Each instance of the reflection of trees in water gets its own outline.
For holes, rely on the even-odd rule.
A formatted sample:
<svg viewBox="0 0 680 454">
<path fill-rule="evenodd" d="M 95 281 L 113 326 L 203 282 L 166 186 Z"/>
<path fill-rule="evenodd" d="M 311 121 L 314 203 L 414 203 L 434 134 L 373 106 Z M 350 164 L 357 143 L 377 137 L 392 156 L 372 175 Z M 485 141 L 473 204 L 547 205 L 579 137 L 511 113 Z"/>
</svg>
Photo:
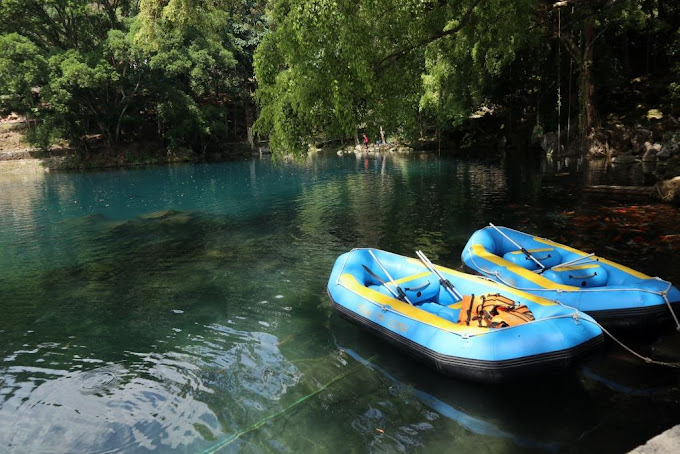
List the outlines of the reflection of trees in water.
<svg viewBox="0 0 680 454">
<path fill-rule="evenodd" d="M 459 251 L 454 251 L 456 244 L 462 246 L 470 230 L 484 224 L 498 214 L 498 207 L 506 202 L 510 188 L 506 171 L 497 165 L 466 161 L 442 161 L 432 154 L 420 154 L 405 156 L 386 154 L 366 153 L 336 158 L 340 162 L 353 160 L 355 172 L 340 178 L 332 178 L 304 187 L 298 205 L 298 224 L 303 231 L 305 238 L 333 249 L 338 253 L 356 246 L 372 246 L 412 255 L 415 249 L 421 249 L 434 257 L 449 256 L 457 258 Z M 518 185 L 522 193 L 532 194 L 537 181 L 540 186 L 540 173 L 530 172 L 530 185 Z"/>
<path fill-rule="evenodd" d="M 51 203 L 59 204 L 74 203 L 75 186 L 71 183 L 67 182 L 57 185 L 49 184 L 47 175 L 43 172 L 14 174 L 3 174 L 0 180 L 0 245 L 6 246 L 0 249 L 0 265 L 6 268 L 13 268 L 19 271 L 29 263 L 23 255 L 50 253 L 56 249 L 58 253 L 65 253 L 65 250 L 59 250 L 59 243 L 51 244 L 35 240 L 51 230 L 51 225 L 59 221 L 58 214 L 45 209 L 45 205 Z"/>
</svg>

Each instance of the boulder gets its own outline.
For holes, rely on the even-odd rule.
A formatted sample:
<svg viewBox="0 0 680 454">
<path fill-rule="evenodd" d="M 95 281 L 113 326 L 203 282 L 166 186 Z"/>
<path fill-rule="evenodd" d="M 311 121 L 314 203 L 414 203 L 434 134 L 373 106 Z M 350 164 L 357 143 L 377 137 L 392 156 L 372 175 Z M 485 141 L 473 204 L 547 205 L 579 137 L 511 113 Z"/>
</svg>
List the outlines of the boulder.
<svg viewBox="0 0 680 454">
<path fill-rule="evenodd" d="M 656 153 L 656 157 L 659 159 L 667 159 L 671 157 L 671 150 L 667 147 L 665 147 Z"/>
<path fill-rule="evenodd" d="M 662 143 L 652 143 L 648 141 L 644 143 L 644 150 L 645 152 L 649 151 L 653 151 L 657 153 L 661 151 L 662 147 Z"/>
<path fill-rule="evenodd" d="M 652 149 L 651 148 L 646 151 L 642 157 L 642 161 L 645 162 L 655 162 L 657 159 L 657 151 L 654 149 Z"/>
<path fill-rule="evenodd" d="M 644 445 L 639 446 L 630 452 L 629 454 L 665 454 L 677 452 L 677 448 L 680 444 L 680 424 L 673 427 L 647 441 Z"/>
<path fill-rule="evenodd" d="M 653 133 L 651 130 L 640 127 L 636 125 L 636 127 L 630 135 L 630 143 L 632 150 L 634 154 L 644 153 L 646 150 L 647 144 L 653 144 Z"/>
<path fill-rule="evenodd" d="M 671 179 L 658 182 L 654 187 L 660 199 L 667 202 L 680 203 L 680 176 L 677 176 Z"/>
<path fill-rule="evenodd" d="M 590 157 L 595 158 L 603 158 L 607 156 L 608 148 L 606 144 L 598 140 L 591 140 L 587 145 L 587 152 Z"/>
<path fill-rule="evenodd" d="M 662 159 L 667 159 L 674 155 L 678 154 L 680 151 L 680 132 L 676 131 L 671 132 L 667 132 L 663 137 L 662 141 L 661 146 L 657 154 L 657 158 Z"/>
<path fill-rule="evenodd" d="M 614 155 L 621 153 L 628 148 L 617 144 L 615 138 L 620 136 L 616 132 L 608 129 L 593 130 L 586 138 L 585 142 L 586 152 L 589 157 L 598 159 Z"/>
</svg>

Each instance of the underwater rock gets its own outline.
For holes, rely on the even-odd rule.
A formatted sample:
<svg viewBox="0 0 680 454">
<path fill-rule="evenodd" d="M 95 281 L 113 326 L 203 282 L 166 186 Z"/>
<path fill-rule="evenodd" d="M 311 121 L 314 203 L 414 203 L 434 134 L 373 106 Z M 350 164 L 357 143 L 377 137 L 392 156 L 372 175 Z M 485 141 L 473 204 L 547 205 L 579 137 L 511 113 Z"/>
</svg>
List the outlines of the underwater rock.
<svg viewBox="0 0 680 454">
<path fill-rule="evenodd" d="M 147 219 L 155 219 L 164 218 L 175 215 L 180 213 L 179 211 L 175 210 L 167 209 L 169 210 L 162 210 L 150 213 L 145 214 L 140 216 L 140 218 Z"/>
</svg>

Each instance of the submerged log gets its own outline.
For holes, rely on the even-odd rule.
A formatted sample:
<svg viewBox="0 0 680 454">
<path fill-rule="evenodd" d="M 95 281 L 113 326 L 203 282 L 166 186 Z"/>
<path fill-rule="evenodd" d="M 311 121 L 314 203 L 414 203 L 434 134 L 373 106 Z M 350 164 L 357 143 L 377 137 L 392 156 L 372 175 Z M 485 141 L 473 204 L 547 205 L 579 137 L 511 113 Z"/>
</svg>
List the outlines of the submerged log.
<svg viewBox="0 0 680 454">
<path fill-rule="evenodd" d="M 584 192 L 591 194 L 601 195 L 613 198 L 644 198 L 651 199 L 656 193 L 653 186 L 629 186 L 607 185 L 595 185 L 583 187 Z"/>
</svg>

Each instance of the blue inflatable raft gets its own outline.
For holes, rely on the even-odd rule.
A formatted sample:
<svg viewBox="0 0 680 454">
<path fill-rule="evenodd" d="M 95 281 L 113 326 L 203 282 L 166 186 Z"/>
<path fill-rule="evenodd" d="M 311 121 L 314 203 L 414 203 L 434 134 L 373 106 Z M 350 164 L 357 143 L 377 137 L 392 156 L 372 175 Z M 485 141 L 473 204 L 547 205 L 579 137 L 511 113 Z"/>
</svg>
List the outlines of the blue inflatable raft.
<svg viewBox="0 0 680 454">
<path fill-rule="evenodd" d="M 657 277 L 652 277 L 606 259 L 545 239 L 507 228 L 490 225 L 474 233 L 467 243 L 462 254 L 462 260 L 467 268 L 502 284 L 549 299 L 555 300 L 589 314 L 605 327 L 629 327 L 646 328 L 666 322 L 671 327 L 670 320 L 680 308 L 680 291 L 670 283 Z"/>
<path fill-rule="evenodd" d="M 421 261 L 374 249 L 355 249 L 337 258 L 328 282 L 328 293 L 338 314 L 383 338 L 447 375 L 481 382 L 499 382 L 542 371 L 568 368 L 579 358 L 588 353 L 602 342 L 602 331 L 592 318 L 576 310 L 536 296 L 507 287 L 483 278 L 428 264 Z M 513 302 L 504 308 L 500 301 Z M 511 321 L 514 316 L 521 321 Z"/>
</svg>

